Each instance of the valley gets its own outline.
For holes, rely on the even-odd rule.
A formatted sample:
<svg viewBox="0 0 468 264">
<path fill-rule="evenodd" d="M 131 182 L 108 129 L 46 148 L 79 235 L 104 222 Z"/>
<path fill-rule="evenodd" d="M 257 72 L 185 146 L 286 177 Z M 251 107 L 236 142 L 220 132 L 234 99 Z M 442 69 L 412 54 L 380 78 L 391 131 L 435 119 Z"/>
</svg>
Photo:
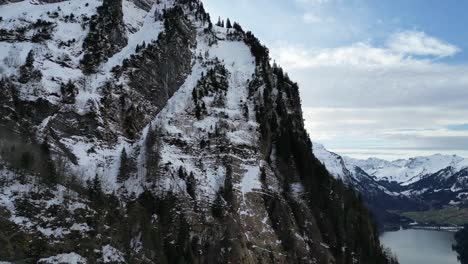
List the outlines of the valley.
<svg viewBox="0 0 468 264">
<path fill-rule="evenodd" d="M 468 209 L 466 209 L 468 202 L 468 160 L 455 155 L 451 156 L 438 154 L 426 157 L 417 157 L 406 160 L 389 161 L 373 158 L 362 160 L 339 156 L 338 154 L 329 151 L 319 144 L 314 144 L 314 152 L 333 175 L 358 191 L 368 203 L 382 229 L 399 229 L 400 225 L 409 228 L 413 226 L 424 227 L 448 227 L 461 226 L 468 222 Z"/>
</svg>

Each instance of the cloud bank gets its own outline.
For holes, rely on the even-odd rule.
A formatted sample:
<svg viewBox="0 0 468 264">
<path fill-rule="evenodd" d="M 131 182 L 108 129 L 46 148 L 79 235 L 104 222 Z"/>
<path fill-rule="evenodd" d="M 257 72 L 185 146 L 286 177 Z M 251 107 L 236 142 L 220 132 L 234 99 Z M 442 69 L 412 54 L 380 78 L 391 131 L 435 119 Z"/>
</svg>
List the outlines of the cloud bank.
<svg viewBox="0 0 468 264">
<path fill-rule="evenodd" d="M 444 64 L 437 61 L 441 57 L 452 56 L 461 50 L 455 46 L 444 42 L 422 32 L 406 31 L 390 35 L 385 45 L 377 46 L 362 42 L 347 46 L 328 49 L 313 49 L 295 45 L 278 46 L 272 50 L 273 58 L 291 72 L 292 77 L 299 81 L 305 115 L 306 125 L 313 139 L 319 141 L 334 150 L 361 157 L 374 148 L 379 150 L 379 157 L 394 158 L 411 156 L 416 153 L 454 152 L 465 156 L 468 152 L 468 131 L 455 131 L 450 128 L 457 124 L 466 124 L 468 117 L 468 67 Z"/>
<path fill-rule="evenodd" d="M 411 31 L 406 31 L 398 33 L 392 35 L 388 42 L 388 46 L 391 50 L 405 54 L 423 55 L 427 55 L 443 57 L 453 56 L 461 50 L 457 47 L 433 37 L 429 36 L 423 32 Z"/>
</svg>

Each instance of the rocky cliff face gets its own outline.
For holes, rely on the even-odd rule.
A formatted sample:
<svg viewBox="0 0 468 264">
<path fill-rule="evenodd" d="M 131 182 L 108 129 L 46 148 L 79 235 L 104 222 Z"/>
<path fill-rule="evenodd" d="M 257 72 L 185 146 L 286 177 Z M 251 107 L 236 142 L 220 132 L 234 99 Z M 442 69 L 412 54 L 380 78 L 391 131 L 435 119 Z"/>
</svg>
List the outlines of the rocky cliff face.
<svg viewBox="0 0 468 264">
<path fill-rule="evenodd" d="M 213 26 L 201 2 L 193 0 L 139 1 L 71 1 L 56 3 L 28 1 L 4 4 L 1 9 L 0 72 L 1 113 L 0 230 L 0 260 L 30 263 L 98 263 L 102 262 L 121 263 L 391 263 L 384 254 L 368 212 L 355 194 L 330 176 L 323 165 L 313 156 L 310 139 L 304 129 L 298 88 L 277 65 L 270 65 L 267 49 L 249 32 L 245 33 L 237 23 L 231 28 Z"/>
</svg>

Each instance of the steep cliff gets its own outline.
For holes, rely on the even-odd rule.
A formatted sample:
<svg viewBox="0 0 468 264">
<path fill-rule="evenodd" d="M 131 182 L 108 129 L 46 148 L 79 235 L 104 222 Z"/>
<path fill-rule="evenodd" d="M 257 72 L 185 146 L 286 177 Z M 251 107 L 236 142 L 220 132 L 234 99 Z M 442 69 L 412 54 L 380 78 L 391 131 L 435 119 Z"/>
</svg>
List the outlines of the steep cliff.
<svg viewBox="0 0 468 264">
<path fill-rule="evenodd" d="M 380 245 L 378 235 L 367 210 L 358 196 L 332 177 L 312 153 L 312 145 L 304 127 L 298 88 L 278 65 L 271 65 L 268 51 L 251 32 L 245 32 L 237 23 L 228 28 L 213 25 L 201 2 L 195 0 L 137 1 L 87 1 L 71 0 L 57 3 L 30 1 L 4 4 L 1 9 L 0 72 L 3 76 L 0 85 L 1 170 L 0 193 L 0 241 L 4 246 L 0 251 L 0 260 L 31 263 L 82 262 L 143 263 L 390 263 Z"/>
</svg>

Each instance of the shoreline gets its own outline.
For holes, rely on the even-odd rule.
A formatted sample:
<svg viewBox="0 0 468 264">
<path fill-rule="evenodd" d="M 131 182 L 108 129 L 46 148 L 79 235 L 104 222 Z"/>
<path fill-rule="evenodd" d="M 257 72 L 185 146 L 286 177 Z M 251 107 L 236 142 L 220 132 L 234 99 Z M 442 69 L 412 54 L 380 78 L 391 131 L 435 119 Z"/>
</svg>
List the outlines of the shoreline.
<svg viewBox="0 0 468 264">
<path fill-rule="evenodd" d="M 432 231 L 449 232 L 454 233 L 464 228 L 461 226 L 429 226 L 415 225 L 413 226 L 401 226 L 398 228 L 391 228 L 383 230 L 382 230 L 381 234 L 388 232 L 396 232 L 402 230 L 423 230 Z"/>
<path fill-rule="evenodd" d="M 394 225 L 388 225 L 381 228 L 379 233 L 393 232 L 401 230 L 406 230 L 410 229 L 419 230 L 439 231 L 452 232 L 456 232 L 464 228 L 462 227 L 464 226 L 443 226 L 427 225 L 415 223 L 410 223 L 412 224 L 404 223 L 406 224 Z"/>
<path fill-rule="evenodd" d="M 406 229 L 410 229 L 423 230 L 436 231 L 455 232 L 456 232 L 462 229 L 464 227 L 460 226 L 422 226 L 414 225 L 416 226 L 411 226 L 408 228 L 403 228 Z"/>
</svg>

